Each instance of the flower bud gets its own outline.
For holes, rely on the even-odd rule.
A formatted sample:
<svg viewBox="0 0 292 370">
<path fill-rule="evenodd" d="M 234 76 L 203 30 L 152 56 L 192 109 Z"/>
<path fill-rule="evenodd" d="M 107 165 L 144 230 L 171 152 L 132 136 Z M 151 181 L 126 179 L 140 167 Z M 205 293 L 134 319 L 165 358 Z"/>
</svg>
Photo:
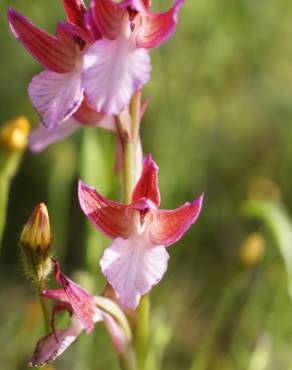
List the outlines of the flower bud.
<svg viewBox="0 0 292 370">
<path fill-rule="evenodd" d="M 24 262 L 26 273 L 35 281 L 44 281 L 50 272 L 52 267 L 51 260 L 51 243 L 52 239 L 48 212 L 45 204 L 41 203 L 34 209 L 22 232 L 20 238 L 20 242 L 24 255 Z"/>
<path fill-rule="evenodd" d="M 35 251 L 39 248 L 40 250 L 44 252 L 50 247 L 51 243 L 51 232 L 50 228 L 49 217 L 47 209 L 44 203 L 40 203 L 34 210 L 26 224 L 23 229 L 20 240 L 22 245 Z"/>
<path fill-rule="evenodd" d="M 21 116 L 17 118 L 10 120 L 2 129 L 0 133 L 0 141 L 4 147 L 10 150 L 15 151 L 21 150 L 25 148 L 27 144 L 28 136 L 30 128 L 29 122 L 26 117 Z"/>
<path fill-rule="evenodd" d="M 250 234 L 249 234 L 246 238 L 242 243 L 239 252 L 239 257 L 242 264 L 247 267 L 251 267 L 257 265 L 262 259 L 264 254 L 265 248 L 265 241 L 263 237 L 260 233 L 255 232 Z"/>
</svg>

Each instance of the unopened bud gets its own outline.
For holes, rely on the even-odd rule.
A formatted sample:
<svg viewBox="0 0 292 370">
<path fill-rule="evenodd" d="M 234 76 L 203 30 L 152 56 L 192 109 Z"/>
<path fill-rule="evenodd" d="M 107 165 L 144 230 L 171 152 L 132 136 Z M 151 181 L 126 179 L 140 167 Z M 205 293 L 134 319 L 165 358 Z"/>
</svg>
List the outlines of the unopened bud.
<svg viewBox="0 0 292 370">
<path fill-rule="evenodd" d="M 256 265 L 262 260 L 264 254 L 265 248 L 265 241 L 263 237 L 260 233 L 255 232 L 250 234 L 249 234 L 243 242 L 242 243 L 239 252 L 240 261 L 244 266 L 249 267 Z"/>
<path fill-rule="evenodd" d="M 26 117 L 21 116 L 17 118 L 13 119 L 6 123 L 0 132 L 0 140 L 3 146 L 12 151 L 17 150 L 21 150 L 25 148 L 27 144 L 29 131 L 30 131 L 30 126 L 29 122 Z"/>
<path fill-rule="evenodd" d="M 24 254 L 24 264 L 26 273 L 35 281 L 44 281 L 52 269 L 51 258 L 51 245 L 52 239 L 49 218 L 48 212 L 44 203 L 40 203 L 34 210 L 22 231 L 20 239 L 20 243 Z"/>
<path fill-rule="evenodd" d="M 50 247 L 51 243 L 51 232 L 48 212 L 46 207 L 44 203 L 40 203 L 34 210 L 26 224 L 23 229 L 20 240 L 22 245 L 29 248 L 33 250 L 39 249 L 44 252 Z"/>
</svg>

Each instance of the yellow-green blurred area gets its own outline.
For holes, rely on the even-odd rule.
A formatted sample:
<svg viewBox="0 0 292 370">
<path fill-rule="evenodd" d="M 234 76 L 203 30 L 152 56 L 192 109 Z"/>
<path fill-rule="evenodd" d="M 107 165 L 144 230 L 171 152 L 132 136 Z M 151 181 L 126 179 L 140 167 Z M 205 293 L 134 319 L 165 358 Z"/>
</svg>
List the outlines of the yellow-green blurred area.
<svg viewBox="0 0 292 370">
<path fill-rule="evenodd" d="M 152 79 L 144 91 L 144 97 L 152 96 L 152 100 L 142 124 L 142 139 L 145 153 L 152 153 L 160 168 L 159 177 L 163 208 L 174 208 L 205 193 L 205 201 L 200 218 L 180 242 L 169 249 L 171 257 L 168 271 L 161 283 L 152 290 L 152 331 L 146 370 L 292 370 L 292 233 L 291 229 L 292 199 L 292 0 L 187 0 L 180 14 L 177 32 L 167 43 L 151 51 L 153 66 Z M 64 271 L 95 293 L 101 293 L 105 285 L 97 262 L 108 242 L 85 219 L 79 208 L 76 188 L 78 176 L 112 199 L 119 200 L 119 180 L 114 174 L 115 140 L 111 133 L 87 127 L 65 141 L 55 145 L 37 155 L 26 152 L 10 190 L 8 214 L 0 258 L 0 370 L 23 370 L 43 329 L 39 310 L 29 283 L 22 273 L 17 241 L 23 225 L 38 202 L 45 202 L 49 210 L 54 236 L 55 255 L 61 260 Z M 34 125 L 38 120 L 27 97 L 27 84 L 42 68 L 11 35 L 6 18 L 6 10 L 10 5 L 27 16 L 40 27 L 54 33 L 56 21 L 65 19 L 61 0 L 0 0 L 0 122 L 4 123 L 15 116 L 26 115 Z M 53 369 L 87 370 L 118 369 L 116 358 L 103 326 L 98 324 L 92 336 L 83 335 L 53 365 Z M 171 3 L 163 0 L 153 0 L 154 9 L 166 9 Z"/>
</svg>

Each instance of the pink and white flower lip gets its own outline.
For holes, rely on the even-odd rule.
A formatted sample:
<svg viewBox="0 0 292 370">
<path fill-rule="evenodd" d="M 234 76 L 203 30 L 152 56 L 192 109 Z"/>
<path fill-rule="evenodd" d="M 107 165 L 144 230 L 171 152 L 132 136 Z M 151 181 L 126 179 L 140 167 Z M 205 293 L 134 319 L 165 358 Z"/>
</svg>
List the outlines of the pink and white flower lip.
<svg viewBox="0 0 292 370">
<path fill-rule="evenodd" d="M 56 281 L 61 285 L 61 288 L 42 291 L 43 296 L 57 301 L 52 311 L 52 316 L 51 320 L 52 332 L 38 341 L 34 354 L 28 365 L 30 367 L 41 366 L 51 362 L 64 352 L 76 339 L 84 329 L 88 335 L 93 330 L 94 326 L 97 322 L 103 321 L 108 330 L 115 348 L 118 353 L 123 352 L 125 348 L 126 338 L 123 330 L 120 326 L 109 313 L 97 307 L 95 298 L 61 272 L 59 262 L 53 260 L 55 277 Z M 71 315 L 71 323 L 66 329 L 55 329 L 55 316 L 60 312 L 65 310 Z M 115 305 L 111 301 L 109 305 Z M 101 297 L 98 299 L 107 300 Z M 105 306 L 109 303 L 105 302 Z"/>
<path fill-rule="evenodd" d="M 84 82 L 84 88 L 90 103 L 95 110 L 104 112 L 108 114 L 119 114 L 124 107 L 129 104 L 133 93 L 147 83 L 150 77 L 151 67 L 151 61 L 147 49 L 158 46 L 172 35 L 176 27 L 178 13 L 184 0 L 177 0 L 169 11 L 162 13 L 150 13 L 150 1 L 132 0 L 125 0 L 120 3 L 116 3 L 111 0 L 92 0 L 90 10 L 91 18 L 102 36 L 101 40 L 95 41 L 84 54 L 84 66 L 83 70 Z"/>
<path fill-rule="evenodd" d="M 106 249 L 100 263 L 103 273 L 114 289 L 121 305 L 125 308 L 136 309 L 141 296 L 145 294 L 160 281 L 166 271 L 169 257 L 166 248 L 179 240 L 197 219 L 202 208 L 203 195 L 193 202 L 185 204 L 174 210 L 159 210 L 160 198 L 158 183 L 158 167 L 149 154 L 145 159 L 142 174 L 132 194 L 132 203 L 128 205 L 109 200 L 81 181 L 79 183 L 79 200 L 81 208 L 87 217 L 96 228 L 113 240 L 112 244 Z"/>
</svg>

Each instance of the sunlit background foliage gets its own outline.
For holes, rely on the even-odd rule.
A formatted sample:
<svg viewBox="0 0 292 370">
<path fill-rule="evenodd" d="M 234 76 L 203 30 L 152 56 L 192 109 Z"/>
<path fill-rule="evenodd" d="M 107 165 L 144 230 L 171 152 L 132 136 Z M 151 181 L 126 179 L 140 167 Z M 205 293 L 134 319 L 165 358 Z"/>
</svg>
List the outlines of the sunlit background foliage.
<svg viewBox="0 0 292 370">
<path fill-rule="evenodd" d="M 292 2 L 288 0 L 186 0 L 175 36 L 159 49 L 151 51 L 153 64 L 152 80 L 144 90 L 144 97 L 153 96 L 142 126 L 144 153 L 151 152 L 160 167 L 160 179 L 163 208 L 172 208 L 205 192 L 205 201 L 202 214 L 197 223 L 178 244 L 171 248 L 170 269 L 162 282 L 152 293 L 152 331 L 147 370 L 292 370 L 292 320 L 292 196 Z M 40 313 L 28 283 L 23 275 L 18 256 L 17 240 L 23 224 L 36 204 L 43 200 L 48 205 L 54 236 L 55 252 L 63 263 L 65 271 L 93 292 L 102 293 L 105 283 L 99 271 L 98 259 L 108 242 L 83 218 L 77 202 L 76 185 L 78 177 L 95 186 L 105 195 L 119 200 L 119 180 L 113 176 L 115 142 L 112 134 L 88 127 L 62 143 L 53 146 L 37 156 L 27 152 L 11 187 L 7 223 L 0 258 L 0 364 L 1 370 L 23 369 L 42 330 Z M 1 124 L 17 115 L 26 115 L 34 125 L 38 120 L 29 103 L 26 92 L 27 84 L 40 67 L 12 37 L 7 26 L 6 13 L 8 6 L 13 6 L 47 31 L 54 32 L 55 21 L 65 19 L 61 0 L 0 0 L 0 120 Z M 53 369 L 92 370 L 103 369 L 114 370 L 118 367 L 106 333 L 101 326 L 96 328 L 93 337 L 84 335 L 54 365 Z M 171 2 L 161 0 L 153 0 L 154 9 L 166 9 Z"/>
</svg>

